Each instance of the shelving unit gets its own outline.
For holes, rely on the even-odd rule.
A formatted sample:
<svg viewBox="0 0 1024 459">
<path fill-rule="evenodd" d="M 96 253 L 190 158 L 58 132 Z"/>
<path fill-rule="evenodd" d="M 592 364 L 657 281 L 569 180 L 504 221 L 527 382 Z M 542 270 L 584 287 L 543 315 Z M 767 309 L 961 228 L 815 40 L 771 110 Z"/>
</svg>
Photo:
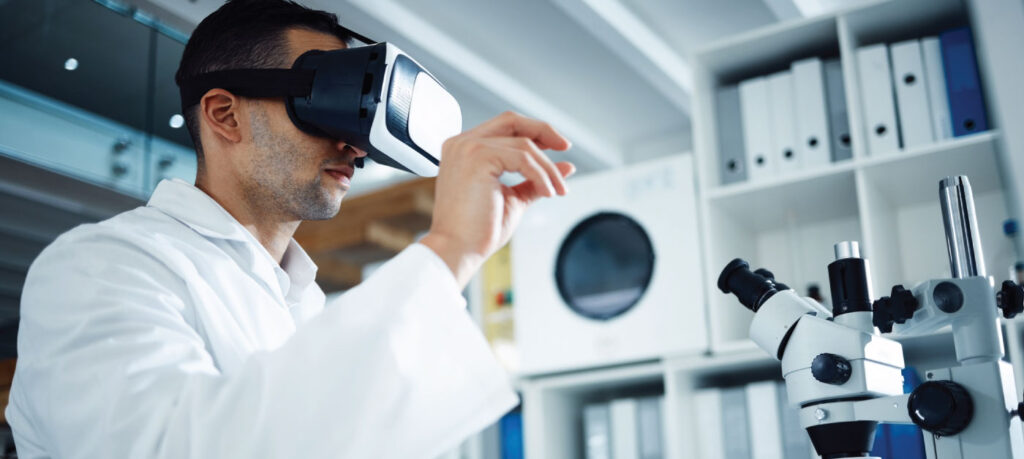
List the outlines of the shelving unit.
<svg viewBox="0 0 1024 459">
<path fill-rule="evenodd" d="M 992 130 L 886 155 L 872 155 L 868 150 L 855 50 L 862 46 L 921 37 L 969 24 L 967 5 L 957 0 L 926 1 L 904 0 L 873 3 L 833 15 L 782 24 L 712 45 L 696 55 L 695 153 L 699 166 L 707 286 L 714 291 L 719 270 L 733 258 L 740 257 L 759 267 L 763 266 L 801 293 L 811 284 L 819 285 L 826 300 L 830 297 L 826 267 L 832 259 L 832 244 L 844 240 L 860 241 L 863 254 L 871 261 L 872 281 L 878 297 L 896 283 L 913 284 L 932 277 L 948 275 L 941 216 L 937 200 L 939 179 L 949 175 L 967 175 L 972 181 L 986 254 L 990 273 L 1002 272 L 1000 255 L 1011 245 L 1001 234 L 1001 223 L 1008 217 L 1006 188 L 999 172 L 1001 131 L 993 120 Z M 842 62 L 853 149 L 853 159 L 753 182 L 719 185 L 715 92 L 721 86 L 784 69 L 794 60 L 809 57 L 828 58 L 838 56 Z M 730 296 L 710 295 L 709 310 L 713 353 L 751 348 L 746 332 L 752 314 L 738 307 Z"/>
<path fill-rule="evenodd" d="M 1020 173 L 1024 151 L 1024 136 L 1011 127 L 1024 123 L 1024 98 L 1009 84 L 1014 75 L 994 73 L 1016 67 L 996 59 L 1011 57 L 1008 52 L 985 47 L 1024 39 L 1024 13 L 994 27 L 983 28 L 978 17 L 991 21 L 997 8 L 1011 9 L 1009 0 L 894 0 L 859 3 L 856 8 L 818 17 L 785 22 L 736 36 L 699 50 L 692 58 L 694 89 L 692 104 L 701 230 L 710 340 L 707 353 L 664 357 L 661 361 L 522 380 L 527 458 L 583 456 L 580 408 L 587 402 L 633 391 L 665 394 L 664 426 L 667 458 L 697 457 L 695 427 L 702 414 L 693 412 L 692 395 L 697 388 L 741 385 L 758 380 L 781 379 L 778 362 L 753 345 L 747 337 L 751 314 L 730 296 L 719 294 L 716 283 L 720 270 L 736 256 L 773 271 L 777 278 L 804 294 L 809 284 L 817 284 L 827 300 L 830 296 L 826 266 L 833 260 L 832 244 L 845 240 L 858 240 L 870 265 L 874 297 L 886 295 L 893 284 L 913 285 L 928 278 L 948 276 L 948 261 L 938 201 L 938 180 L 950 175 L 968 175 L 973 188 L 988 274 L 1003 280 L 1011 261 L 1012 242 L 1001 233 L 1002 222 L 1020 207 Z M 853 151 L 852 159 L 754 182 L 720 185 L 715 98 L 717 88 L 789 68 L 790 62 L 807 57 L 839 58 L 842 64 Z M 855 50 L 862 46 L 930 36 L 957 26 L 972 26 L 991 130 L 885 155 L 872 155 L 868 148 Z M 907 364 L 921 370 L 954 365 L 952 336 L 946 332 L 902 340 Z M 1018 388 L 1024 388 L 1024 319 L 1003 321 L 1007 357 L 1015 366 Z"/>
</svg>

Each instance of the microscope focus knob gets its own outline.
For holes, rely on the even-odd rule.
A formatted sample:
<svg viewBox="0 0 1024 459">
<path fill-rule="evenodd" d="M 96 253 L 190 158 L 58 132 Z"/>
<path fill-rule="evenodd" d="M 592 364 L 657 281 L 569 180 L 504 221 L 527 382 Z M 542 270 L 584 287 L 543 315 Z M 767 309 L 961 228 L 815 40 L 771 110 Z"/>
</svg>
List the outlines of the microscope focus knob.
<svg viewBox="0 0 1024 459">
<path fill-rule="evenodd" d="M 958 434 L 967 427 L 973 417 L 973 403 L 969 394 L 963 386 L 952 381 L 941 380 L 926 382 L 917 387 L 911 394 L 908 401 L 908 411 L 912 422 L 925 430 L 939 436 L 949 436 Z"/>
<path fill-rule="evenodd" d="M 850 378 L 852 374 L 852 366 L 848 360 L 841 356 L 829 353 L 823 353 L 816 356 L 812 362 L 811 366 L 812 376 L 818 381 L 826 384 L 839 385 L 845 384 Z"/>
<path fill-rule="evenodd" d="M 1024 286 L 1016 283 L 1010 280 L 1006 280 L 1002 284 L 1000 291 L 996 295 L 996 301 L 997 305 L 1002 311 L 1004 317 L 1008 319 L 1012 318 L 1024 311 Z"/>
<path fill-rule="evenodd" d="M 890 296 L 880 298 L 873 303 L 873 324 L 877 327 L 884 333 L 890 333 L 894 323 L 898 324 L 902 324 L 912 317 L 918 307 L 918 303 L 912 292 L 906 289 L 901 285 L 897 285 L 892 288 Z"/>
</svg>

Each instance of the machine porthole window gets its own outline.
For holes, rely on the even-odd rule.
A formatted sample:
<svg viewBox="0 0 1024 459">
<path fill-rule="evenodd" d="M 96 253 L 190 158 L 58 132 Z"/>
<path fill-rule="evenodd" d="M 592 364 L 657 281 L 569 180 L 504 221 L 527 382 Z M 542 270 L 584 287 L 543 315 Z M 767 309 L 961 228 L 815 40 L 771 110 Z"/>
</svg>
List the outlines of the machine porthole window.
<svg viewBox="0 0 1024 459">
<path fill-rule="evenodd" d="M 636 305 L 649 287 L 653 273 L 655 254 L 649 236 L 635 220 L 621 213 L 603 212 L 587 218 L 579 223 L 564 240 L 558 254 L 555 267 L 555 278 L 559 292 L 566 305 L 579 315 L 596 320 L 608 320 L 624 314 Z"/>
</svg>

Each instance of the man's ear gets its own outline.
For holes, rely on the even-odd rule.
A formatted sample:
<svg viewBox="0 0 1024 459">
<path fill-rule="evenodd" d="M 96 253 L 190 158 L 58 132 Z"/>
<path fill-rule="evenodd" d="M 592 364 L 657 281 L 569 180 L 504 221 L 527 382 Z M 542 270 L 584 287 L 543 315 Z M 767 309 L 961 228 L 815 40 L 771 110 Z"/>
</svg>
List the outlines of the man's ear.
<svg viewBox="0 0 1024 459">
<path fill-rule="evenodd" d="M 215 88 L 205 93 L 200 102 L 200 117 L 218 142 L 239 143 L 242 139 L 242 135 L 240 119 L 242 106 L 240 98 L 223 89 Z"/>
</svg>

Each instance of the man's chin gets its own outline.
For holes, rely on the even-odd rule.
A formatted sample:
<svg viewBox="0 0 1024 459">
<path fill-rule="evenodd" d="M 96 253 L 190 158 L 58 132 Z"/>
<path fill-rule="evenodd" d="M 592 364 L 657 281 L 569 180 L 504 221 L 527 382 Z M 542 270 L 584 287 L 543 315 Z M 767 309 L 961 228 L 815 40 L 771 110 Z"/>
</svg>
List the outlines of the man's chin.
<svg viewBox="0 0 1024 459">
<path fill-rule="evenodd" d="M 343 191 L 332 190 L 319 196 L 320 199 L 307 201 L 302 210 L 300 219 L 305 221 L 326 220 L 333 218 L 339 213 L 341 205 L 345 192 Z"/>
</svg>

